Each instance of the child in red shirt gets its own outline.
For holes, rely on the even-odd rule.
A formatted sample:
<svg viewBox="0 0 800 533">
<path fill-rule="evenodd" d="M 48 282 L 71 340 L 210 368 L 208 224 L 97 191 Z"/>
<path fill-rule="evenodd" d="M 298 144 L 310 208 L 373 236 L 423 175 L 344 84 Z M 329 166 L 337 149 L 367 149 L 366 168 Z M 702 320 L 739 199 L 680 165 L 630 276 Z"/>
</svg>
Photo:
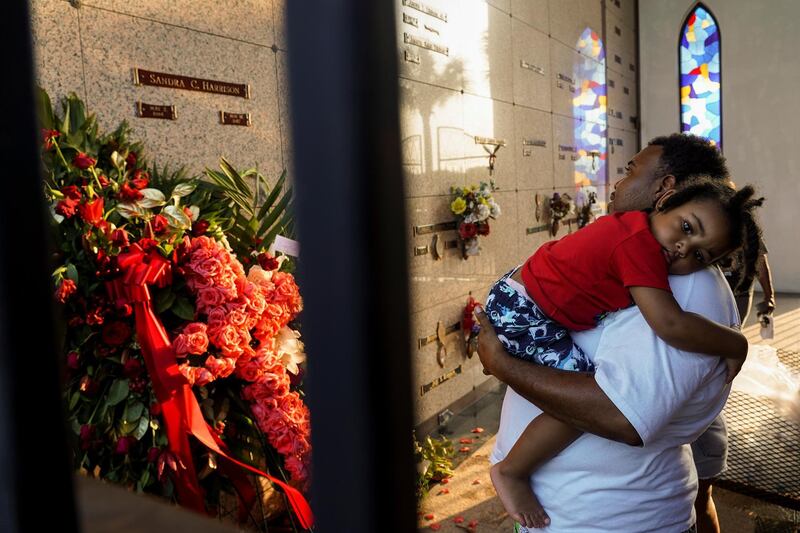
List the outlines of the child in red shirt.
<svg viewBox="0 0 800 533">
<path fill-rule="evenodd" d="M 749 270 L 754 270 L 760 232 L 752 213 L 764 200 L 753 198 L 754 189 L 748 186 L 737 192 L 725 184 L 698 177 L 688 185 L 661 198 L 653 212 L 627 212 L 605 216 L 575 233 L 544 245 L 518 269 L 501 278 L 490 291 L 485 310 L 501 342 L 510 354 L 530 361 L 566 370 L 591 371 L 592 363 L 572 341 L 568 330 L 593 329 L 605 314 L 636 304 L 647 322 L 660 338 L 677 349 L 726 358 L 729 381 L 739 371 L 747 353 L 747 341 L 740 332 L 682 310 L 671 294 L 667 275 L 692 273 L 715 263 L 739 248 L 744 248 Z M 544 527 L 550 521 L 530 488 L 530 475 L 541 464 L 561 451 L 579 436 L 580 432 L 543 413 L 529 424 L 505 459 L 492 467 L 491 476 L 499 497 L 512 517 L 525 527 Z"/>
</svg>

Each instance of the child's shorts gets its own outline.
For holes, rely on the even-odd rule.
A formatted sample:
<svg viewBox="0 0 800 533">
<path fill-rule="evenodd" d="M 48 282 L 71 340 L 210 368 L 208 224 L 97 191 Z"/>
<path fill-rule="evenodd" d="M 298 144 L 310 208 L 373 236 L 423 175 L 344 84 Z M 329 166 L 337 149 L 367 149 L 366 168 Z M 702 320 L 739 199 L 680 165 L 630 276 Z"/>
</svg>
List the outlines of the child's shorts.
<svg viewBox="0 0 800 533">
<path fill-rule="evenodd" d="M 545 315 L 529 295 L 523 286 L 511 278 L 516 268 L 497 281 L 490 291 L 485 307 L 485 311 L 505 349 L 513 356 L 535 363 L 565 370 L 580 371 L 592 371 L 594 366 L 581 349 L 573 343 L 568 330 Z"/>
</svg>

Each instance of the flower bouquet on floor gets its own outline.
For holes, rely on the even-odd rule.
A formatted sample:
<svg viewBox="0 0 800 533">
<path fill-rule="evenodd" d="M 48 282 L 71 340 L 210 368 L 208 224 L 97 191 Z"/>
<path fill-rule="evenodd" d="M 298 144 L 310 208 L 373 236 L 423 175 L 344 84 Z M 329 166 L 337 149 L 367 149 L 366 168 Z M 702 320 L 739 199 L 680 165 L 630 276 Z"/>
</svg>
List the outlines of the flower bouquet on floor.
<svg viewBox="0 0 800 533">
<path fill-rule="evenodd" d="M 220 171 L 207 171 L 207 181 L 149 167 L 142 156 L 142 145 L 129 140 L 129 127 L 124 123 L 110 134 L 100 134 L 94 118 L 75 95 L 64 99 L 59 117 L 43 90 L 40 94 L 46 201 L 50 204 L 55 251 L 54 290 L 67 324 L 62 339 L 66 370 L 64 397 L 73 434 L 74 468 L 87 475 L 123 485 L 135 491 L 160 495 L 199 512 L 224 515 L 225 495 L 236 495 L 237 520 L 265 530 L 275 522 L 305 531 L 313 522 L 304 494 L 310 482 L 310 421 L 302 390 L 304 356 L 296 321 L 303 305 L 288 257 L 273 257 L 264 251 L 278 234 L 291 236 L 290 190 L 285 190 L 283 176 L 270 188 L 255 170 L 239 173 L 223 158 Z M 255 194 L 247 184 L 247 179 L 255 181 Z"/>
<path fill-rule="evenodd" d="M 496 190 L 493 180 L 488 183 L 482 181 L 479 186 L 474 186 L 462 188 L 458 187 L 450 188 L 454 197 L 450 204 L 450 211 L 458 217 L 458 232 L 462 247 L 462 255 L 465 260 L 470 256 L 479 255 L 480 251 L 478 240 L 478 236 L 488 236 L 490 232 L 489 219 L 494 219 L 501 215 L 500 207 L 491 194 Z"/>
</svg>

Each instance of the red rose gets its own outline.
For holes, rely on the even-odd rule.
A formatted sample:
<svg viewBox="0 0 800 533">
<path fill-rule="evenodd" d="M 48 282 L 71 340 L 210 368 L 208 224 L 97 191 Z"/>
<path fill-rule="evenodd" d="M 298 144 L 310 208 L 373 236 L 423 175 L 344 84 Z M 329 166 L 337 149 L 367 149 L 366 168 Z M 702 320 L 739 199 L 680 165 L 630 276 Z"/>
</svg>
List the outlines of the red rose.
<svg viewBox="0 0 800 533">
<path fill-rule="evenodd" d="M 82 194 L 80 188 L 74 185 L 70 185 L 64 187 L 59 190 L 66 198 L 70 200 L 77 201 L 81 200 Z"/>
<path fill-rule="evenodd" d="M 79 368 L 79 353 L 75 351 L 72 351 L 67 354 L 67 358 L 66 363 L 67 367 L 74 370 Z"/>
<path fill-rule="evenodd" d="M 132 446 L 136 440 L 133 436 L 123 436 L 118 439 L 116 447 L 114 453 L 118 455 L 126 455 L 129 453 Z"/>
<path fill-rule="evenodd" d="M 485 236 L 489 235 L 490 231 L 490 228 L 488 223 L 484 222 L 482 223 L 477 224 L 477 234 L 481 236 Z"/>
<path fill-rule="evenodd" d="M 136 243 L 141 247 L 144 252 L 149 252 L 158 246 L 158 242 L 152 239 L 148 238 L 142 238 Z"/>
<path fill-rule="evenodd" d="M 75 215 L 77 202 L 68 199 L 59 201 L 54 209 L 56 213 L 63 216 L 68 219 Z"/>
<path fill-rule="evenodd" d="M 133 175 L 132 179 L 130 181 L 133 186 L 137 189 L 142 189 L 147 187 L 149 183 L 149 175 L 147 172 L 140 170 L 136 170 Z"/>
<path fill-rule="evenodd" d="M 129 246 L 128 234 L 125 229 L 120 228 L 111 232 L 110 239 L 113 245 L 121 247 L 125 247 Z"/>
<path fill-rule="evenodd" d="M 463 222 L 459 227 L 459 234 L 461 238 L 465 240 L 473 237 L 477 235 L 477 229 L 475 223 L 467 223 Z"/>
<path fill-rule="evenodd" d="M 89 450 L 92 446 L 94 440 L 95 430 L 94 426 L 87 424 L 81 425 L 79 438 L 80 440 L 80 448 L 85 451 Z"/>
<path fill-rule="evenodd" d="M 113 321 L 104 326 L 102 333 L 102 339 L 105 344 L 112 346 L 118 346 L 124 343 L 131 336 L 131 329 L 126 323 L 118 321 Z"/>
<path fill-rule="evenodd" d="M 143 198 L 143 194 L 137 189 L 133 187 L 127 182 L 122 185 L 119 194 L 119 198 L 124 201 L 131 202 L 139 200 Z"/>
<path fill-rule="evenodd" d="M 85 170 L 95 165 L 96 161 L 95 159 L 82 152 L 78 152 L 74 157 L 72 163 L 74 166 L 82 170 Z"/>
<path fill-rule="evenodd" d="M 126 162 L 127 166 L 132 167 L 136 165 L 137 159 L 137 153 L 132 151 L 128 154 L 126 158 Z"/>
<path fill-rule="evenodd" d="M 147 460 L 151 463 L 155 463 L 159 456 L 161 452 L 161 449 L 157 447 L 151 447 L 148 451 Z"/>
<path fill-rule="evenodd" d="M 54 143 L 53 141 L 60 136 L 60 131 L 56 130 L 41 129 L 42 134 L 43 144 L 46 151 L 52 148 Z"/>
<path fill-rule="evenodd" d="M 78 206 L 78 211 L 83 221 L 94 226 L 98 226 L 103 219 L 104 209 L 104 201 L 102 197 L 97 197 L 96 199 L 90 202 L 88 201 L 83 203 Z"/>
<path fill-rule="evenodd" d="M 77 286 L 75 282 L 69 278 L 65 278 L 61 283 L 57 289 L 55 295 L 56 300 L 60 303 L 64 303 L 77 291 Z"/>
<path fill-rule="evenodd" d="M 98 181 L 102 189 L 106 187 L 110 184 L 110 180 L 104 175 L 102 174 L 98 176 Z"/>
<path fill-rule="evenodd" d="M 200 219 L 192 224 L 192 228 L 191 230 L 192 236 L 197 237 L 204 235 L 211 224 L 206 220 Z"/>
<path fill-rule="evenodd" d="M 123 371 L 126 377 L 131 378 L 136 378 L 142 373 L 143 369 L 141 363 L 136 358 L 131 358 L 126 360 L 123 366 Z"/>
<path fill-rule="evenodd" d="M 166 217 L 160 214 L 153 217 L 151 222 L 153 231 L 157 235 L 162 234 L 167 231 L 168 227 L 168 221 Z"/>
<path fill-rule="evenodd" d="M 83 393 L 88 396 L 92 396 L 97 392 L 98 388 L 97 382 L 87 375 L 82 377 L 79 384 L 79 390 Z"/>
<path fill-rule="evenodd" d="M 277 259 L 273 257 L 267 253 L 260 253 L 257 258 L 261 268 L 268 271 L 277 269 L 280 265 Z"/>
</svg>

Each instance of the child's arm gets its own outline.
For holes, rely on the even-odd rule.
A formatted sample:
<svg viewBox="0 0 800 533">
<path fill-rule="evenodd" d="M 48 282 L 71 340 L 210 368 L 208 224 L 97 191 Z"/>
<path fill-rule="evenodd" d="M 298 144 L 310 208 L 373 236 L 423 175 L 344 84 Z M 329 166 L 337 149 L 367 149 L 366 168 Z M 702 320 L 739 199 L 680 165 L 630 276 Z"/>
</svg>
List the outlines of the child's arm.
<svg viewBox="0 0 800 533">
<path fill-rule="evenodd" d="M 686 312 L 679 306 L 671 293 L 661 289 L 646 287 L 630 287 L 630 293 L 649 325 L 659 337 L 670 345 L 678 349 L 726 358 L 728 362 L 729 372 L 728 377 L 730 381 L 740 369 L 748 350 L 747 340 L 739 331 L 723 326 L 694 313 Z"/>
</svg>

